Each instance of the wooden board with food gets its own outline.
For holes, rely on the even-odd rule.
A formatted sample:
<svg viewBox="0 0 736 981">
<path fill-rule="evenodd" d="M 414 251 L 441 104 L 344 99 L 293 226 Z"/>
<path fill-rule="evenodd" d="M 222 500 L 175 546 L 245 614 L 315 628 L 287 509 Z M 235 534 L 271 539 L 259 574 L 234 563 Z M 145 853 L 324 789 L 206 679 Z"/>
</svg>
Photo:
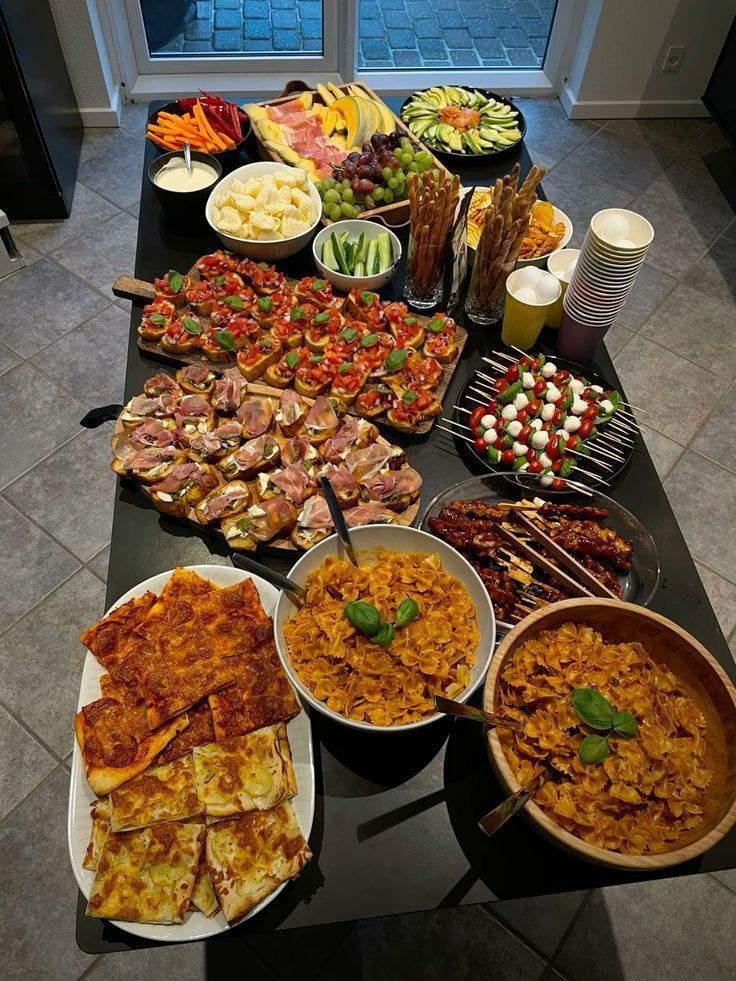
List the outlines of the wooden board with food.
<svg viewBox="0 0 736 981">
<path fill-rule="evenodd" d="M 105 617 L 82 633 L 81 641 L 88 649 L 74 726 L 76 737 L 71 778 L 69 834 L 74 873 L 88 901 L 86 915 L 112 920 L 123 929 L 152 940 L 183 941 L 214 935 L 262 908 L 312 857 L 307 841 L 314 811 L 314 779 L 310 726 L 278 659 L 271 618 L 277 596 L 275 588 L 236 569 L 201 566 L 161 574 L 131 589 Z"/>
<path fill-rule="evenodd" d="M 410 171 L 441 170 L 442 165 L 401 120 L 397 117 L 365 82 L 359 81 L 339 86 L 329 83 L 308 91 L 291 90 L 288 95 L 244 107 L 250 117 L 262 157 L 302 168 L 313 176 L 324 199 L 324 223 L 358 214 L 391 226 L 405 223 L 410 215 L 405 177 Z"/>
<path fill-rule="evenodd" d="M 232 549 L 252 552 L 258 548 L 307 549 L 334 531 L 326 501 L 319 491 L 319 476 L 328 477 L 350 527 L 373 523 L 411 523 L 417 514 L 422 478 L 407 462 L 404 450 L 383 440 L 372 421 L 345 414 L 343 407 L 323 395 L 310 399 L 291 389 L 280 389 L 246 381 L 236 367 L 219 377 L 202 365 L 187 365 L 173 377 L 163 371 L 147 380 L 142 394 L 131 399 L 118 417 L 112 442 L 114 472 L 135 482 L 159 511 L 210 533 L 221 534 Z"/>
<path fill-rule="evenodd" d="M 290 281 L 274 267 L 220 251 L 201 257 L 186 276 L 173 270 L 150 284 L 122 276 L 112 288 L 117 296 L 147 301 L 138 330 L 138 345 L 141 351 L 167 363 L 201 365 L 216 373 L 235 366 L 247 381 L 261 380 L 277 388 L 294 387 L 300 394 L 312 398 L 326 394 L 356 414 L 407 432 L 420 434 L 430 431 L 468 336 L 465 330 L 441 313 L 429 318 L 411 313 L 402 302 L 382 302 L 376 292 L 354 289 L 345 297 L 335 294 L 329 282 L 312 276 Z"/>
</svg>

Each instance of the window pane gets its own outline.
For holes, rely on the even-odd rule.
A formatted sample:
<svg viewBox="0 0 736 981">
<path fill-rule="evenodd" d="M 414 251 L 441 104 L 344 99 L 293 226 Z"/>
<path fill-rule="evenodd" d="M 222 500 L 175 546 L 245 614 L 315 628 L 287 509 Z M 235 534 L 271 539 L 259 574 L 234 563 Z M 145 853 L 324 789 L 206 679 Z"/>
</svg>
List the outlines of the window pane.
<svg viewBox="0 0 736 981">
<path fill-rule="evenodd" d="M 255 57 L 290 56 L 297 54 L 323 55 L 323 13 L 321 0 L 140 0 L 149 51 L 152 57 L 213 57 L 236 54 Z"/>
<path fill-rule="evenodd" d="M 357 64 L 360 69 L 403 69 L 442 68 L 448 69 L 489 68 L 539 68 L 543 62 L 557 0 L 415 0 L 358 0 L 359 9 L 358 24 Z"/>
</svg>

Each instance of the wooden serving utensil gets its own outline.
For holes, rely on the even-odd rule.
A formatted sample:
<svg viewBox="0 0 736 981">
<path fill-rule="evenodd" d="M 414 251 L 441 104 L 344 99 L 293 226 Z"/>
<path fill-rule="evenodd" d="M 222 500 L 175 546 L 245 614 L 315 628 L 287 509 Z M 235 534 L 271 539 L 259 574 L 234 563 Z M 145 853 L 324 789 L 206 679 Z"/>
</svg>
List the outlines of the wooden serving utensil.
<svg viewBox="0 0 736 981">
<path fill-rule="evenodd" d="M 493 726 L 506 728 L 518 732 L 523 732 L 523 726 L 515 720 L 510 718 L 496 715 L 479 708 L 473 707 L 442 696 L 435 696 L 434 700 L 436 709 L 442 713 Z"/>
</svg>

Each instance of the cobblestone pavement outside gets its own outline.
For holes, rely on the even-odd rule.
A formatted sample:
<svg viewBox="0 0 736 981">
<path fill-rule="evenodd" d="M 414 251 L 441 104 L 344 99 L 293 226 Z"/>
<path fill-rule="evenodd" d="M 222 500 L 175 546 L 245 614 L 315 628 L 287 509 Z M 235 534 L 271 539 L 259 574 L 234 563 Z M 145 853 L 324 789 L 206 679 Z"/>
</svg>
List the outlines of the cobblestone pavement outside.
<svg viewBox="0 0 736 981">
<path fill-rule="evenodd" d="M 356 67 L 366 69 L 445 67 L 451 68 L 498 67 L 537 68 L 542 62 L 557 0 L 367 0 L 359 0 Z M 196 17 L 190 20 L 184 31 L 157 49 L 157 54 L 276 53 L 320 53 L 322 48 L 322 5 L 320 0 L 196 0 Z"/>
</svg>

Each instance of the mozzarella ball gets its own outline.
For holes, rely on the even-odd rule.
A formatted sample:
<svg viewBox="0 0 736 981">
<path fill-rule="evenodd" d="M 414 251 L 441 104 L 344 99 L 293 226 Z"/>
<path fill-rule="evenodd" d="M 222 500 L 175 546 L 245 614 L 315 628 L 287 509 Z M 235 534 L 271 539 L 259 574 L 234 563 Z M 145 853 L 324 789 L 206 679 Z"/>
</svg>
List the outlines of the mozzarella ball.
<svg viewBox="0 0 736 981">
<path fill-rule="evenodd" d="M 594 391 L 598 393 L 603 393 L 604 390 L 602 386 L 598 385 L 590 385 L 589 387 Z"/>
<path fill-rule="evenodd" d="M 480 425 L 485 429 L 489 429 L 494 427 L 496 422 L 496 418 L 490 414 L 486 414 L 481 418 Z"/>
<path fill-rule="evenodd" d="M 507 421 L 515 420 L 517 415 L 517 410 L 513 404 L 509 404 L 504 407 L 501 414 L 503 419 Z"/>
<path fill-rule="evenodd" d="M 529 469 L 529 463 L 527 460 L 525 463 L 518 468 L 516 472 L 523 472 Z"/>
<path fill-rule="evenodd" d="M 544 469 L 551 467 L 553 462 L 551 458 L 547 454 L 543 452 L 540 457 L 539 461 Z"/>
<path fill-rule="evenodd" d="M 543 365 L 541 369 L 541 373 L 544 378 L 551 378 L 557 371 L 557 366 L 552 362 L 548 361 Z"/>
<path fill-rule="evenodd" d="M 537 431 L 541 430 L 543 423 L 541 419 L 537 418 L 532 420 L 530 424 L 531 428 Z"/>
<path fill-rule="evenodd" d="M 571 412 L 575 415 L 579 416 L 584 414 L 588 407 L 587 401 L 576 396 L 575 395 L 571 409 Z"/>
<path fill-rule="evenodd" d="M 514 453 L 516 457 L 525 456 L 528 451 L 529 447 L 526 445 L 517 441 L 515 441 L 512 448 Z"/>
<path fill-rule="evenodd" d="M 546 474 L 539 477 L 541 486 L 546 487 L 550 486 L 552 484 L 554 477 L 550 474 Z"/>
<path fill-rule="evenodd" d="M 609 399 L 605 399 L 600 402 L 600 409 L 606 414 L 613 412 L 614 408 L 613 404 Z"/>
<path fill-rule="evenodd" d="M 564 426 L 564 430 L 568 433 L 575 433 L 579 429 L 581 425 L 581 421 L 577 417 L 571 416 L 565 420 Z"/>
<path fill-rule="evenodd" d="M 570 383 L 570 388 L 574 395 L 580 395 L 584 390 L 586 386 L 584 382 L 579 379 L 573 379 Z"/>
<path fill-rule="evenodd" d="M 495 429 L 487 429 L 483 435 L 483 438 L 486 444 L 491 444 L 495 442 L 498 438 L 497 433 Z"/>
<path fill-rule="evenodd" d="M 541 417 L 543 421 L 547 422 L 552 420 L 555 412 L 556 411 L 554 405 L 548 403 L 543 406 L 541 413 Z"/>
<path fill-rule="evenodd" d="M 524 372 L 522 376 L 522 384 L 524 389 L 530 389 L 534 387 L 535 381 L 533 374 L 530 372 Z"/>
<path fill-rule="evenodd" d="M 514 295 L 518 296 L 519 289 L 527 288 L 533 291 L 543 274 L 542 270 L 535 266 L 528 266 L 520 270 L 514 280 L 515 290 Z"/>
<path fill-rule="evenodd" d="M 526 395 L 522 392 L 517 394 L 514 400 L 514 405 L 517 411 L 521 411 L 527 407 L 530 401 Z"/>
<path fill-rule="evenodd" d="M 547 403 L 551 403 L 554 404 L 561 400 L 562 394 L 558 388 L 555 385 L 551 384 L 548 388 L 545 396 Z"/>
<path fill-rule="evenodd" d="M 534 449 L 543 449 L 549 440 L 550 436 L 548 432 L 542 430 L 534 433 L 531 440 L 531 443 Z"/>
<path fill-rule="evenodd" d="M 523 428 L 522 423 L 516 420 L 512 420 L 506 427 L 505 426 L 507 434 L 513 437 L 517 437 Z"/>
</svg>

